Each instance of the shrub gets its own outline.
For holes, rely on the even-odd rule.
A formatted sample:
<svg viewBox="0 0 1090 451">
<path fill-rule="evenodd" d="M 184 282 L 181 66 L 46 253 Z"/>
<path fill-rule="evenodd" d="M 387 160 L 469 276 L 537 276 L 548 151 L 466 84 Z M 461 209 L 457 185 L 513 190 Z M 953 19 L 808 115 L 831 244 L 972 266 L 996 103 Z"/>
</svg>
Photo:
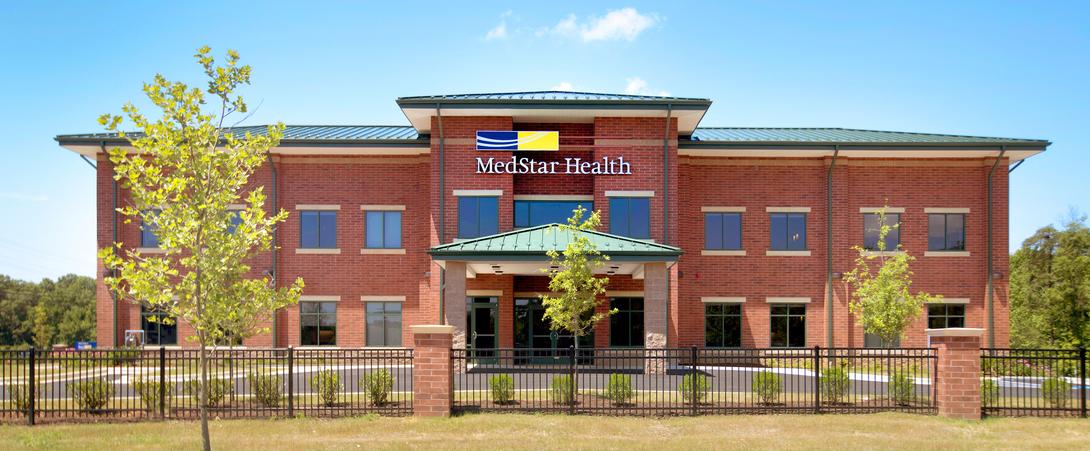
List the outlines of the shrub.
<svg viewBox="0 0 1090 451">
<path fill-rule="evenodd" d="M 551 396 L 554 403 L 569 405 L 574 403 L 574 396 L 577 389 L 572 377 L 567 375 L 554 376 L 551 381 Z"/>
<path fill-rule="evenodd" d="M 317 392 L 320 402 L 323 406 L 330 407 L 335 405 L 338 401 L 340 393 L 343 387 L 339 380 L 339 374 L 334 370 L 322 370 L 313 375 L 310 379 L 310 383 L 311 389 Z"/>
<path fill-rule="evenodd" d="M 844 402 L 850 387 L 850 380 L 848 371 L 846 365 L 841 365 L 824 369 L 821 374 L 820 381 L 822 396 L 830 403 L 838 404 Z"/>
<path fill-rule="evenodd" d="M 508 404 L 514 401 L 514 381 L 512 376 L 504 374 L 491 376 L 488 381 L 493 401 L 497 404 Z"/>
<path fill-rule="evenodd" d="M 365 389 L 369 399 L 374 406 L 380 406 L 386 403 L 394 384 L 394 378 L 389 370 L 385 369 L 380 369 L 364 375 L 361 379 L 361 384 Z"/>
<path fill-rule="evenodd" d="M 141 348 L 129 346 L 125 346 L 110 350 L 111 362 L 114 366 L 135 365 L 142 350 Z"/>
<path fill-rule="evenodd" d="M 101 410 L 107 405 L 115 390 L 114 386 L 104 378 L 92 379 L 69 383 L 67 387 L 72 398 L 80 408 L 82 410 L 92 412 Z"/>
<path fill-rule="evenodd" d="M 132 385 L 139 397 L 142 405 L 149 411 L 158 411 L 160 404 L 160 381 L 151 379 L 142 379 L 133 382 Z M 166 400 L 168 404 L 173 393 L 174 385 L 172 382 L 166 382 L 164 389 L 166 393 Z"/>
<path fill-rule="evenodd" d="M 249 382 L 255 398 L 262 407 L 273 408 L 278 407 L 282 399 L 282 387 L 283 385 L 278 376 L 255 373 L 251 373 L 248 377 Z"/>
<path fill-rule="evenodd" d="M 608 383 L 606 391 L 606 397 L 616 405 L 623 405 L 629 403 L 634 396 L 634 392 L 632 388 L 631 377 L 620 374 L 611 374 Z"/>
<path fill-rule="evenodd" d="M 700 374 L 688 374 L 683 377 L 678 389 L 684 402 L 689 403 L 695 402 L 698 403 L 703 402 L 709 392 L 710 386 L 707 376 Z"/>
<path fill-rule="evenodd" d="M 782 382 L 781 377 L 774 373 L 765 371 L 754 375 L 752 383 L 752 390 L 757 396 L 760 403 L 766 405 L 775 403 L 779 401 L 782 390 Z"/>
<path fill-rule="evenodd" d="M 29 385 L 19 384 L 8 386 L 7 390 L 10 394 L 10 399 L 13 406 L 16 410 L 23 411 L 28 410 L 30 406 Z M 41 398 L 47 387 L 45 386 L 40 386 L 36 388 L 35 398 L 37 399 Z"/>
<path fill-rule="evenodd" d="M 910 375 L 903 372 L 893 372 L 890 377 L 888 390 L 890 398 L 898 405 L 908 405 L 915 397 L 915 381 Z"/>
<path fill-rule="evenodd" d="M 226 379 L 209 379 L 208 384 L 209 388 L 206 400 L 208 407 L 218 407 L 228 395 L 233 394 L 234 390 L 234 385 L 232 380 Z M 200 391 L 200 383 L 199 379 L 186 381 L 184 386 L 186 394 L 196 399 L 199 399 Z"/>
<path fill-rule="evenodd" d="M 989 406 L 994 405 L 997 403 L 999 395 L 999 388 L 996 382 L 991 379 L 983 379 L 981 385 L 981 401 L 983 406 Z"/>
<path fill-rule="evenodd" d="M 1043 381 L 1040 388 L 1042 396 L 1051 407 L 1058 408 L 1066 407 L 1071 394 L 1071 385 L 1064 379 L 1060 377 L 1050 377 Z"/>
</svg>

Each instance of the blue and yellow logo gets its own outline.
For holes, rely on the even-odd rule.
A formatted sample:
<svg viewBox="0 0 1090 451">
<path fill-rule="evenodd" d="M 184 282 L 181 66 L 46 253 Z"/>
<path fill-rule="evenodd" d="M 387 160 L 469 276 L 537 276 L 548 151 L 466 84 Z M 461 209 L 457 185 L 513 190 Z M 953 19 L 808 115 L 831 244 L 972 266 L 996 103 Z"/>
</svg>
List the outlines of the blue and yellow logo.
<svg viewBox="0 0 1090 451">
<path fill-rule="evenodd" d="M 559 132 L 555 131 L 476 131 L 476 150 L 491 150 L 514 151 L 518 150 L 529 151 L 555 151 L 559 149 Z"/>
</svg>

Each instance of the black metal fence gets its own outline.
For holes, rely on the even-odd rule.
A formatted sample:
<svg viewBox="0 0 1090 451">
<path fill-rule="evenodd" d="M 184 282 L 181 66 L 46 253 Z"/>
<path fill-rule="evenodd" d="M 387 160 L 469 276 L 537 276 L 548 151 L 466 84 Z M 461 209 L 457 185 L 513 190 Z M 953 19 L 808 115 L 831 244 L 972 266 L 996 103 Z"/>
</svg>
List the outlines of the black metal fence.
<svg viewBox="0 0 1090 451">
<path fill-rule="evenodd" d="M 1087 398 L 1090 388 L 1087 384 L 1087 358 L 1085 349 L 1064 350 L 1054 349 L 983 349 L 981 358 L 982 378 L 981 394 L 983 414 L 996 416 L 1087 416 Z"/>
<path fill-rule="evenodd" d="M 152 349 L 68 350 L 0 350 L 0 421 L 50 422 L 196 418 L 199 414 L 199 349 Z M 342 416 L 370 413 L 386 415 L 404 415 L 412 413 L 412 375 L 413 349 L 305 349 L 282 348 L 278 349 L 219 349 L 209 353 L 207 398 L 211 416 L 224 418 L 243 417 Z"/>
<path fill-rule="evenodd" d="M 485 349 L 452 351 L 452 405 L 454 412 L 550 412 L 622 415 L 693 415 L 723 413 L 805 413 L 898 411 L 935 413 L 932 391 L 936 354 L 930 349 L 705 349 L 695 348 L 633 349 L 602 348 L 588 349 Z"/>
</svg>

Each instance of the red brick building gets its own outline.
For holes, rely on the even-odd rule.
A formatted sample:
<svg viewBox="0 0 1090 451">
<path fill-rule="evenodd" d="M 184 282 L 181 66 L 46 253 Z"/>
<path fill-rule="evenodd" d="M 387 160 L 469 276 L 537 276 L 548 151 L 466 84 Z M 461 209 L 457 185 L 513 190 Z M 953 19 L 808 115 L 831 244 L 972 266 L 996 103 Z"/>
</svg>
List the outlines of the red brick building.
<svg viewBox="0 0 1090 451">
<path fill-rule="evenodd" d="M 563 220 L 578 204 L 601 212 L 603 228 L 594 238 L 612 260 L 600 271 L 611 280 L 601 308 L 611 305 L 620 312 L 601 322 L 586 342 L 599 346 L 661 346 L 774 347 L 875 345 L 848 311 L 849 290 L 841 276 L 853 266 L 856 246 L 875 247 L 878 224 L 874 210 L 887 205 L 887 220 L 901 224 L 886 242 L 915 256 L 913 288 L 944 296 L 910 328 L 901 346 L 925 345 L 925 327 L 985 327 L 985 344 L 1004 347 L 1008 342 L 1008 171 L 1024 159 L 1045 150 L 1048 141 L 840 129 L 741 128 L 697 127 L 712 102 L 706 99 L 559 92 L 399 97 L 409 126 L 292 126 L 252 183 L 269 193 L 269 209 L 286 209 L 292 214 L 275 237 L 278 248 L 252 265 L 284 284 L 301 276 L 307 284 L 301 304 L 276 313 L 271 334 L 247 339 L 250 346 L 400 346 L 412 343 L 410 325 L 446 323 L 456 326 L 455 346 L 565 348 L 573 339 L 549 330 L 537 296 L 547 291 L 545 250 L 563 244 L 542 225 Z M 127 143 L 109 135 L 58 135 L 60 145 L 97 161 L 98 247 L 116 242 L 156 253 L 154 229 L 124 223 L 112 210 L 126 195 L 114 182 L 103 149 Z M 167 327 L 143 319 L 152 313 L 135 304 L 115 301 L 103 285 L 100 265 L 97 309 L 99 346 L 119 345 L 128 331 L 140 331 L 148 344 L 190 345 L 186 326 Z"/>
</svg>

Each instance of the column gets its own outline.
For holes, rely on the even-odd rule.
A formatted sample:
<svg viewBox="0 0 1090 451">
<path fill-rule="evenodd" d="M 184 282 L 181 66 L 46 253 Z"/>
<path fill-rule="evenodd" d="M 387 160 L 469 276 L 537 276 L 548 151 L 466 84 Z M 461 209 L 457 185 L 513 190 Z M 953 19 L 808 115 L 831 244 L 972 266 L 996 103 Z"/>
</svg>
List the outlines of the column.
<svg viewBox="0 0 1090 451">
<path fill-rule="evenodd" d="M 969 419 L 981 419 L 981 344 L 983 329 L 969 328 L 948 328 L 946 329 L 927 329 L 926 333 L 930 340 L 931 346 L 937 349 L 937 369 L 933 379 L 933 392 L 935 402 L 939 415 L 952 418 Z"/>
<path fill-rule="evenodd" d="M 444 318 L 447 325 L 453 326 L 452 347 L 456 349 L 465 349 L 466 345 L 467 324 L 466 301 L 466 262 L 447 261 L 446 265 L 445 282 L 443 289 L 444 301 Z"/>
<path fill-rule="evenodd" d="M 445 417 L 450 415 L 452 398 L 451 373 L 451 356 L 453 327 L 448 325 L 417 325 L 411 327 L 414 338 L 413 373 L 413 416 L 430 417 L 440 416 Z"/>
<path fill-rule="evenodd" d="M 645 370 L 646 374 L 660 374 L 665 372 L 666 368 L 665 354 L 667 321 L 666 312 L 668 301 L 669 273 L 664 262 L 645 263 L 644 270 L 644 313 L 645 345 L 649 358 L 646 363 Z"/>
</svg>

